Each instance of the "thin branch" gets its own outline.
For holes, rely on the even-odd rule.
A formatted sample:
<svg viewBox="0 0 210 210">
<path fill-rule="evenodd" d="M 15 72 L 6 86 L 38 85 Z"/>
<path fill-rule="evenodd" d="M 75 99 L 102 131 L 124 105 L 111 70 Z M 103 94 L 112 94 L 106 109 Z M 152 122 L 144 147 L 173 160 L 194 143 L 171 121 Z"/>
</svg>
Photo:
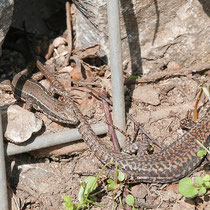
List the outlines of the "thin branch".
<svg viewBox="0 0 210 210">
<path fill-rule="evenodd" d="M 108 103 L 104 100 L 102 98 L 102 101 L 104 109 L 106 119 L 108 123 L 108 129 L 111 136 L 111 137 L 115 151 L 120 152 L 120 148 L 119 143 L 114 129 L 111 125 L 110 127 L 110 123 L 112 125 L 113 123 L 110 112 L 109 113 L 109 108 Z M 106 97 L 106 93 L 104 89 L 103 88 L 100 95 L 104 95 L 102 96 Z"/>
<path fill-rule="evenodd" d="M 45 54 L 45 59 L 48 60 L 50 59 L 53 53 L 54 49 L 54 45 L 52 44 L 50 44 L 48 48 L 48 51 L 46 55 Z"/>
<path fill-rule="evenodd" d="M 69 59 L 71 55 L 72 49 L 72 31 L 71 20 L 72 22 L 71 13 L 71 7 L 70 2 L 67 1 L 66 4 L 66 18 L 67 34 L 68 50 L 68 55 L 66 60 L 65 63 L 66 67 L 68 65 Z"/>
</svg>

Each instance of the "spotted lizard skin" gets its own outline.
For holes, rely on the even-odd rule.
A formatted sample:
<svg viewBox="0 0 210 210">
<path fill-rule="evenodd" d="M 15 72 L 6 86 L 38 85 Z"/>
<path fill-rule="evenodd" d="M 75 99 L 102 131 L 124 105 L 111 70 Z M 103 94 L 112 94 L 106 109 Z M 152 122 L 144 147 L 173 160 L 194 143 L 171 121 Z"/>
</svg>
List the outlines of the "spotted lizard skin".
<svg viewBox="0 0 210 210">
<path fill-rule="evenodd" d="M 210 132 L 209 128 L 210 107 L 203 118 L 187 133 L 178 140 L 173 143 L 167 147 L 159 153 L 151 155 L 146 155 L 138 157 L 126 155 L 118 152 L 110 151 L 105 147 L 101 145 L 99 139 L 92 129 L 90 125 L 74 102 L 68 94 L 60 84 L 54 77 L 47 72 L 45 68 L 39 68 L 45 76 L 54 86 L 58 93 L 64 96 L 65 104 L 67 105 L 68 109 L 73 111 L 76 117 L 80 122 L 78 129 L 83 139 L 87 144 L 91 150 L 100 161 L 105 164 L 111 162 L 115 162 L 119 167 L 126 175 L 127 182 L 149 182 L 168 183 L 176 181 L 186 176 L 190 173 L 200 164 L 203 159 L 202 157 L 198 157 L 197 153 L 201 148 L 196 141 L 199 140 L 204 146 L 208 147 L 210 142 Z"/>
<path fill-rule="evenodd" d="M 208 147 L 210 142 L 210 119 L 210 110 L 209 108 L 206 114 L 189 132 L 182 136 L 179 140 L 175 141 L 170 145 L 160 152 L 152 155 L 147 155 L 139 157 L 125 155 L 112 151 L 108 151 L 104 146 L 99 143 L 99 139 L 95 134 L 86 120 L 78 109 L 79 108 L 73 107 L 76 108 L 75 112 L 80 122 L 79 130 L 84 140 L 88 145 L 95 155 L 101 162 L 105 164 L 109 162 L 113 162 L 117 163 L 119 167 L 126 175 L 127 182 L 146 182 L 150 183 L 154 182 L 159 183 L 168 183 L 173 182 L 179 180 L 184 177 L 191 173 L 201 162 L 203 158 L 197 156 L 197 153 L 201 148 L 196 141 L 199 140 L 204 146 Z"/>
</svg>

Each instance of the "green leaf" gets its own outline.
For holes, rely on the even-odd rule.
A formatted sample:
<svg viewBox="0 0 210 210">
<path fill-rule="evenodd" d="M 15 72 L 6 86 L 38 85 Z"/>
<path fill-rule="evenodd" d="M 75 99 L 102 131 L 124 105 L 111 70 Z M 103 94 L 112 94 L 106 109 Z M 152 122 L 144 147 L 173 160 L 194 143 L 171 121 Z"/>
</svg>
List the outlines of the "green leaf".
<svg viewBox="0 0 210 210">
<path fill-rule="evenodd" d="M 86 178 L 85 179 L 81 185 L 78 196 L 78 200 L 80 201 L 81 204 L 88 196 L 89 194 L 90 193 L 96 189 L 98 187 L 97 178 L 93 176 L 89 176 Z"/>
<path fill-rule="evenodd" d="M 107 182 L 109 185 L 108 186 L 108 190 L 114 190 L 115 189 L 115 185 L 114 180 L 110 179 L 108 179 Z"/>
<path fill-rule="evenodd" d="M 196 177 L 195 181 L 197 185 L 202 186 L 204 182 L 202 177 Z"/>
<path fill-rule="evenodd" d="M 200 193 L 203 194 L 205 194 L 207 191 L 205 187 L 201 187 L 200 189 Z"/>
<path fill-rule="evenodd" d="M 85 198 L 84 191 L 85 193 L 86 183 L 82 183 L 79 190 L 78 197 L 79 202 L 82 203 L 84 200 Z"/>
<path fill-rule="evenodd" d="M 131 75 L 129 78 L 130 79 L 137 79 L 141 77 L 139 76 Z"/>
<path fill-rule="evenodd" d="M 197 196 L 198 192 L 197 188 L 193 185 L 191 178 L 187 177 L 181 180 L 180 181 L 178 185 L 178 189 L 179 193 L 186 197 L 187 198 L 192 198 L 196 196 Z"/>
<path fill-rule="evenodd" d="M 204 184 L 206 188 L 210 188 L 210 182 L 204 182 Z"/>
<path fill-rule="evenodd" d="M 85 180 L 85 181 L 87 185 L 86 186 L 85 193 L 86 195 L 93 191 L 98 187 L 97 178 L 93 176 L 88 176 Z"/>
<path fill-rule="evenodd" d="M 206 174 L 203 178 L 203 181 L 208 182 L 210 181 L 210 174 Z"/>
<path fill-rule="evenodd" d="M 118 180 L 120 181 L 124 181 L 125 179 L 125 174 L 119 170 L 118 171 Z"/>
<path fill-rule="evenodd" d="M 207 151 L 205 150 L 199 150 L 197 153 L 198 158 L 199 157 L 202 157 L 206 155 L 207 153 Z"/>
<path fill-rule="evenodd" d="M 67 202 L 71 202 L 71 200 L 69 196 L 67 195 L 66 194 L 63 198 L 64 201 Z"/>
<path fill-rule="evenodd" d="M 133 195 L 130 194 L 126 196 L 126 202 L 129 206 L 133 206 L 134 204 L 134 199 Z"/>
<path fill-rule="evenodd" d="M 108 179 L 107 182 L 109 184 L 114 182 L 114 180 L 112 179 Z"/>
<path fill-rule="evenodd" d="M 66 210 L 73 210 L 74 208 L 74 206 L 69 196 L 65 195 L 63 198 L 63 200 L 66 201 L 62 204 L 66 207 Z"/>
</svg>

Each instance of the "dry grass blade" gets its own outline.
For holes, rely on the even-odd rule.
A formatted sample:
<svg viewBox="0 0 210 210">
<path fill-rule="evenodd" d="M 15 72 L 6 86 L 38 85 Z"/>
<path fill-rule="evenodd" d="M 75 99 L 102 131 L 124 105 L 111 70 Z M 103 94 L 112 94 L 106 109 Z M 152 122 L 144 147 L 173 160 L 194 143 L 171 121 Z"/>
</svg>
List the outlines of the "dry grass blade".
<svg viewBox="0 0 210 210">
<path fill-rule="evenodd" d="M 195 104 L 194 111 L 194 121 L 197 121 L 198 117 L 198 111 L 197 113 L 198 105 L 198 104 L 202 95 L 203 91 L 203 89 L 201 89 L 198 97 Z"/>
</svg>

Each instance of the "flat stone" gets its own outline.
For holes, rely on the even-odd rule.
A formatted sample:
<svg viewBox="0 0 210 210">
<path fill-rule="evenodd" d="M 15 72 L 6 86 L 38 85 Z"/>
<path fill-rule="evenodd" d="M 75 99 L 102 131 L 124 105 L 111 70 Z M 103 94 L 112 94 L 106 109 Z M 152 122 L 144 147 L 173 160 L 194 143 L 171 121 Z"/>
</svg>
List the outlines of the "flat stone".
<svg viewBox="0 0 210 210">
<path fill-rule="evenodd" d="M 172 202 L 176 201 L 177 197 L 177 193 L 176 193 L 172 190 L 169 189 L 169 190 L 163 192 L 164 195 L 163 198 L 164 201 L 168 201 Z"/>
<path fill-rule="evenodd" d="M 133 196 L 139 199 L 145 198 L 146 196 L 147 194 L 148 196 L 148 190 L 147 192 L 146 185 L 145 187 L 142 183 L 141 185 L 136 185 L 131 188 L 131 192 Z"/>
<path fill-rule="evenodd" d="M 151 86 L 139 86 L 134 90 L 133 95 L 133 99 L 139 101 L 140 101 L 147 104 L 156 105 L 160 104 L 159 94 L 158 91 Z"/>
<path fill-rule="evenodd" d="M 34 132 L 38 132 L 41 129 L 42 125 L 42 120 L 36 118 L 34 114 L 34 113 L 28 111 L 24 109 L 17 105 L 12 105 L 8 107 L 7 112 L 7 125 L 6 129 L 5 134 L 4 134 L 6 138 L 14 143 L 19 144 L 24 142 L 28 140 Z"/>
</svg>

